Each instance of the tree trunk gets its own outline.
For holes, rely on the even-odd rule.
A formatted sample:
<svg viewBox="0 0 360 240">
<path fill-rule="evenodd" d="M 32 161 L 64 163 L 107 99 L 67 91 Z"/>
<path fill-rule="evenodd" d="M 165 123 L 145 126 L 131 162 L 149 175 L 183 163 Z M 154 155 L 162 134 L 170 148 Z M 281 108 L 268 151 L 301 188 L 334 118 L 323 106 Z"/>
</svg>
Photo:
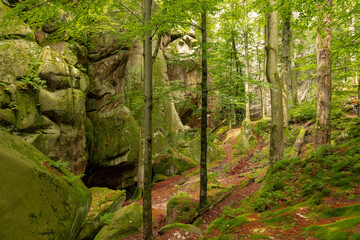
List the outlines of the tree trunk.
<svg viewBox="0 0 360 240">
<path fill-rule="evenodd" d="M 149 239 L 153 239 L 152 224 L 152 206 L 151 202 L 152 180 L 152 48 L 151 31 L 147 30 L 145 34 L 144 49 L 144 70 L 145 92 L 144 96 L 145 100 L 145 118 L 144 122 L 145 128 L 145 142 L 144 165 L 144 173 L 143 216 L 143 239 L 147 240 Z M 145 26 L 151 19 L 151 12 L 152 0 L 145 0 Z"/>
<path fill-rule="evenodd" d="M 271 115 L 272 119 L 271 124 L 270 142 L 269 157 L 270 163 L 274 163 L 275 161 L 280 160 L 283 156 L 284 128 L 283 108 L 282 99 L 282 85 L 277 71 L 278 57 L 278 11 L 273 9 L 276 7 L 277 3 L 276 1 L 270 0 L 270 8 L 272 9 L 268 16 L 268 45 L 266 46 L 267 56 L 266 72 L 267 76 L 268 82 L 272 84 L 271 93 Z"/>
<path fill-rule="evenodd" d="M 282 73 L 283 95 L 283 100 L 284 120 L 284 124 L 286 128 L 288 125 L 288 88 L 289 80 L 291 75 L 290 56 L 290 20 L 291 12 L 288 8 L 288 6 L 285 6 L 285 11 L 284 9 L 282 28 L 283 26 L 282 43 Z"/>
<path fill-rule="evenodd" d="M 331 27 L 332 21 L 330 11 L 332 7 L 332 0 L 327 0 L 319 3 L 318 8 L 320 13 L 318 21 L 319 26 L 317 36 L 317 83 L 318 87 L 317 110 L 315 130 L 315 148 L 316 148 L 324 144 L 330 144 L 331 128 Z"/>
<path fill-rule="evenodd" d="M 297 106 L 299 102 L 298 99 L 298 83 L 297 83 L 299 75 L 299 71 L 298 70 L 294 73 L 296 74 L 291 78 L 292 97 L 292 101 L 295 107 L 296 106 Z M 295 67 L 296 69 L 296 64 Z"/>
<path fill-rule="evenodd" d="M 245 85 L 246 103 L 246 110 L 245 119 L 249 121 L 250 121 L 250 109 L 249 90 L 249 86 L 248 82 L 249 76 L 249 70 L 250 66 L 249 61 L 248 41 L 248 37 L 247 10 L 247 0 L 245 0 L 245 19 L 246 23 L 245 24 L 244 39 L 245 57 L 245 72 L 246 78 Z"/>
<path fill-rule="evenodd" d="M 202 83 L 201 81 L 202 98 L 201 107 L 202 105 L 201 122 L 201 149 L 200 170 L 200 200 L 199 204 L 200 208 L 204 207 L 207 202 L 207 26 L 206 24 L 207 18 L 205 10 L 201 15 L 201 21 L 202 43 Z"/>
</svg>

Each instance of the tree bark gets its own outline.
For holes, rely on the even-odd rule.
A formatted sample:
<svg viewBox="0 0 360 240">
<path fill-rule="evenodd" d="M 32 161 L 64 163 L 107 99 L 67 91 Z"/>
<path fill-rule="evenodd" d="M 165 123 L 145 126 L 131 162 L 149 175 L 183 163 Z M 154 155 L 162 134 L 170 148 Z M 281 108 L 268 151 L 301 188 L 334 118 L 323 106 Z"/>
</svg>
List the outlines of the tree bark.
<svg viewBox="0 0 360 240">
<path fill-rule="evenodd" d="M 249 85 L 248 81 L 249 77 L 249 70 L 250 66 L 249 61 L 248 40 L 248 33 L 247 14 L 247 0 L 245 0 L 245 19 L 246 23 L 245 24 L 244 39 L 245 57 L 245 72 L 246 78 L 245 85 L 246 103 L 246 110 L 245 119 L 249 121 L 250 121 L 250 109 L 249 90 Z"/>
<path fill-rule="evenodd" d="M 282 101 L 282 85 L 277 71 L 278 57 L 278 11 L 274 9 L 278 3 L 276 1 L 270 0 L 270 8 L 272 9 L 268 16 L 268 45 L 266 46 L 267 56 L 266 72 L 267 76 L 268 82 L 272 84 L 271 93 L 271 115 L 272 119 L 271 124 L 270 142 L 269 157 L 270 163 L 274 163 L 275 161 L 280 160 L 283 156 L 284 130 L 283 106 Z"/>
<path fill-rule="evenodd" d="M 144 51 L 144 70 L 145 92 L 144 96 L 145 100 L 145 118 L 144 122 L 145 128 L 145 141 L 144 164 L 144 178 L 143 211 L 143 239 L 147 240 L 149 239 L 153 239 L 152 224 L 152 206 L 151 202 L 152 180 L 152 64 L 152 46 L 151 33 L 150 29 L 145 32 Z M 145 25 L 150 22 L 151 18 L 151 12 L 152 0 L 145 0 Z"/>
<path fill-rule="evenodd" d="M 207 200 L 207 24 L 206 26 L 207 16 L 205 9 L 201 15 L 201 21 L 202 43 L 202 80 L 201 85 L 202 95 L 202 99 L 201 128 L 201 149 L 200 170 L 200 195 L 199 208 L 206 206 Z"/>
<path fill-rule="evenodd" d="M 318 21 L 319 25 L 317 35 L 317 84 L 318 88 L 317 105 L 317 110 L 315 130 L 315 148 L 325 144 L 330 145 L 331 127 L 331 27 L 332 21 L 330 12 L 332 8 L 332 0 L 326 0 L 318 3 L 318 8 L 320 13 Z"/>
<path fill-rule="evenodd" d="M 291 78 L 292 97 L 292 101 L 295 107 L 296 106 L 297 106 L 299 102 L 298 97 L 298 83 L 297 83 L 299 75 L 299 71 L 298 70 L 294 73 L 296 74 Z M 296 65 L 295 66 L 296 68 Z"/>
<path fill-rule="evenodd" d="M 291 75 L 290 56 L 290 26 L 291 12 L 288 8 L 288 6 L 285 6 L 283 17 L 283 21 L 282 25 L 283 29 L 282 40 L 282 73 L 283 95 L 283 100 L 284 120 L 284 124 L 286 128 L 288 125 L 288 88 L 289 80 Z"/>
</svg>

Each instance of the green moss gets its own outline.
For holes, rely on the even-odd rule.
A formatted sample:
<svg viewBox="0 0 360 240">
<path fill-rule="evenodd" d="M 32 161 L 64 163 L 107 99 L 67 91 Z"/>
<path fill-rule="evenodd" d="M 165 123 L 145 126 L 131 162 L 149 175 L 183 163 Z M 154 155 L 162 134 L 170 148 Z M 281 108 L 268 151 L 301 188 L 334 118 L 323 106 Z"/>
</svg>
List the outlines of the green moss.
<svg viewBox="0 0 360 240">
<path fill-rule="evenodd" d="M 72 176 L 70 172 L 64 168 L 57 170 L 52 169 L 46 166 L 46 162 L 50 160 L 38 150 L 34 147 L 24 142 L 17 137 L 5 132 L 1 131 L 0 138 L 0 159 L 6 159 L 6 161 L 0 161 L 0 167 L 4 171 L 0 176 L 1 188 L 7 197 L 2 200 L 2 205 L 6 206 L 0 217 L 1 226 L 0 235 L 5 239 L 73 239 L 78 231 L 86 216 L 90 207 L 91 199 L 90 193 L 81 181 L 76 179 L 70 184 L 63 178 Z"/>
<path fill-rule="evenodd" d="M 222 217 L 215 220 L 210 224 L 208 228 L 207 233 L 209 233 L 215 229 L 217 229 L 222 233 L 224 234 L 229 233 L 235 228 L 240 226 L 246 223 L 249 223 L 250 221 L 247 217 L 246 215 L 241 215 L 234 218 L 229 219 L 225 217 Z"/>
<path fill-rule="evenodd" d="M 94 240 L 116 240 L 123 239 L 130 236 L 140 232 L 142 225 L 142 207 L 137 203 L 133 203 L 125 207 L 116 212 L 109 222 L 109 224 L 104 226 L 96 236 Z"/>
<path fill-rule="evenodd" d="M 168 202 L 167 206 L 167 210 L 166 223 L 169 224 L 177 222 L 182 223 L 187 223 L 188 219 L 190 219 L 195 213 L 196 215 L 198 205 L 198 201 L 197 201 L 189 196 L 185 195 L 174 195 Z"/>
<path fill-rule="evenodd" d="M 360 214 L 360 203 L 352 205 L 336 208 L 337 209 L 329 208 L 327 209 L 322 212 L 321 217 L 325 218 L 336 217 L 343 217 L 356 216 Z"/>
<path fill-rule="evenodd" d="M 304 232 L 309 233 L 314 235 L 318 238 L 321 239 L 332 240 L 353 239 L 352 237 L 353 233 L 346 229 L 350 229 L 360 224 L 360 216 L 349 218 L 342 220 L 340 220 L 334 223 L 323 225 L 312 225 L 304 229 Z"/>
<path fill-rule="evenodd" d="M 155 183 L 166 180 L 167 178 L 167 176 L 160 174 L 156 174 L 153 178 L 153 183 Z"/>
<path fill-rule="evenodd" d="M 198 165 L 198 163 L 192 159 L 181 154 L 173 149 L 169 149 L 169 151 L 164 155 L 155 161 L 154 166 L 154 174 L 159 174 L 167 176 L 171 176 L 177 174 L 179 174 Z"/>
<path fill-rule="evenodd" d="M 187 232 L 192 233 L 199 234 L 197 235 L 202 235 L 202 231 L 200 229 L 193 225 L 189 224 L 177 223 L 172 223 L 174 224 L 170 224 L 166 225 L 159 230 L 159 234 L 161 234 L 161 235 L 169 231 L 169 230 L 176 229 Z"/>
</svg>

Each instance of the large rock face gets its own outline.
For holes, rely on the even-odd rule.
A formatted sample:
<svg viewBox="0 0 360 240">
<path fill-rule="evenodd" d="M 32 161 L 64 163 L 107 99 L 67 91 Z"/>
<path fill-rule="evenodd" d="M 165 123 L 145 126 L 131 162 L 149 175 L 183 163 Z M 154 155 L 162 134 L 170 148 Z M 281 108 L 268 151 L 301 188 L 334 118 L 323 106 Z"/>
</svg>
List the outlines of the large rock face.
<svg viewBox="0 0 360 240">
<path fill-rule="evenodd" d="M 32 239 L 36 240 L 47 239 L 73 239 L 79 230 L 87 215 L 91 202 L 91 195 L 82 182 L 69 172 L 63 169 L 53 168 L 49 164 L 49 159 L 34 147 L 24 142 L 19 138 L 8 133 L 0 130 L 0 187 L 4 197 L 0 198 L 0 220 L 1 224 L 0 233 L 0 239 Z"/>
<path fill-rule="evenodd" d="M 10 131 L 32 144 L 51 159 L 70 162 L 70 170 L 76 174 L 85 173 L 88 186 L 105 186 L 113 188 L 125 188 L 136 184 L 138 180 L 138 167 L 144 150 L 141 138 L 143 111 L 143 69 L 143 52 L 141 44 L 137 43 L 131 48 L 121 45 L 111 33 L 96 34 L 91 40 L 93 44 L 87 49 L 77 43 L 60 42 L 45 44 L 47 33 L 52 32 L 51 26 L 44 26 L 43 31 L 34 32 L 24 24 L 15 20 L 8 23 L 15 26 L 0 30 L 0 36 L 6 35 L 8 39 L 0 41 L 0 103 L 0 127 Z M 154 129 L 153 152 L 154 162 L 168 152 L 168 144 L 173 143 L 174 135 L 179 131 L 184 128 L 172 98 L 168 93 L 169 74 L 174 82 L 178 77 L 186 86 L 198 81 L 196 69 L 189 70 L 168 66 L 164 52 L 166 47 L 163 43 L 154 65 L 154 94 L 153 125 Z M 171 49 L 182 52 L 186 48 L 179 39 Z M 11 10 L 1 2 L 0 7 L 0 18 Z M 42 87 L 41 80 L 47 85 Z"/>
</svg>

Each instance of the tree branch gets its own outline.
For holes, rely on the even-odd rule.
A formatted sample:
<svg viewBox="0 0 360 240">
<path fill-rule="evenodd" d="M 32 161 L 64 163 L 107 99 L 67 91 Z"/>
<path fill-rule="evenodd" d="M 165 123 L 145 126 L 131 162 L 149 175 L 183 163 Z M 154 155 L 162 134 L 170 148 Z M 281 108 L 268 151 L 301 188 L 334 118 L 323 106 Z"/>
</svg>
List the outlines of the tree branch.
<svg viewBox="0 0 360 240">
<path fill-rule="evenodd" d="M 134 16 L 143 24 L 144 24 L 144 21 L 138 16 L 130 9 L 125 5 L 118 0 L 115 1 L 117 2 L 122 6 Z"/>
</svg>

